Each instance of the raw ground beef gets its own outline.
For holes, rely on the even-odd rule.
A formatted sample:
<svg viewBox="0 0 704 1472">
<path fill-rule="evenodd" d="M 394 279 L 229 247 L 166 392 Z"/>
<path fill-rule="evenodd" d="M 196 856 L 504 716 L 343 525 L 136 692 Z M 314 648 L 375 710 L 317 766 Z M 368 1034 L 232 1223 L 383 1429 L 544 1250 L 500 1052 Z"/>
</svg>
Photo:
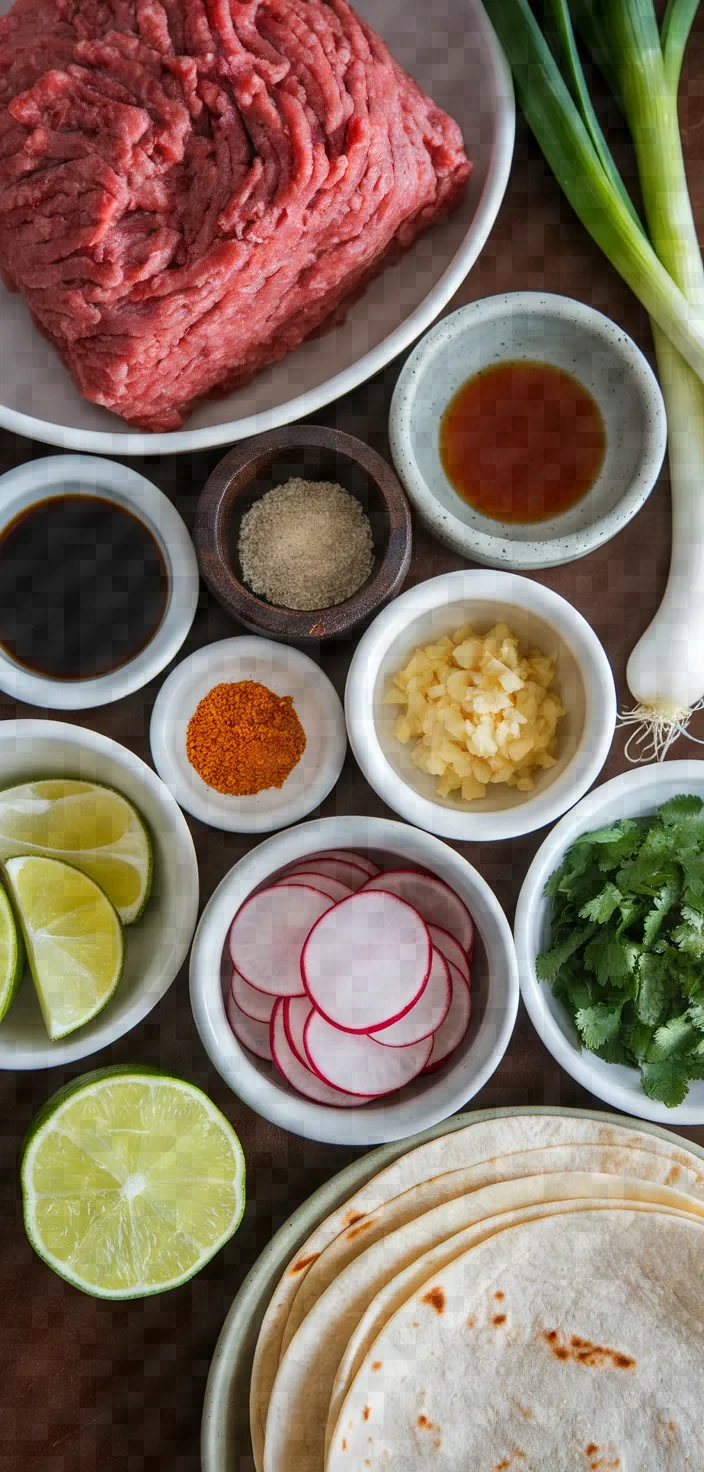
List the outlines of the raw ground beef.
<svg viewBox="0 0 704 1472">
<path fill-rule="evenodd" d="M 380 39 L 343 0 L 18 0 L 0 23 L 0 266 L 7 284 L 23 293 L 38 324 L 53 341 L 84 396 L 145 429 L 176 430 L 200 396 L 240 385 L 294 348 L 325 321 L 341 321 L 346 306 L 383 265 L 461 201 L 469 171 L 459 129 L 400 68 Z"/>
</svg>

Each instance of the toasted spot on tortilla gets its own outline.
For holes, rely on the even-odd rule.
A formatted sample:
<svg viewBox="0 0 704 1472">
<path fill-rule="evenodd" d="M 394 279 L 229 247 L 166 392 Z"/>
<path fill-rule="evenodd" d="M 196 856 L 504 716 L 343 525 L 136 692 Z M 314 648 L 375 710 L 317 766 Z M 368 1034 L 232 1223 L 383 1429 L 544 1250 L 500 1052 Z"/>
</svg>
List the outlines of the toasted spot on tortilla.
<svg viewBox="0 0 704 1472">
<path fill-rule="evenodd" d="M 500 1314 L 493 1315 L 492 1323 L 497 1327 L 503 1325 L 507 1319 L 507 1315 L 504 1313 Z"/>
<path fill-rule="evenodd" d="M 610 1367 L 625 1370 L 635 1370 L 637 1362 L 634 1357 L 609 1347 L 596 1344 L 577 1335 L 572 1335 L 567 1343 L 562 1343 L 556 1330 L 544 1331 L 543 1336 L 556 1358 L 562 1361 L 571 1359 L 576 1363 L 592 1368 Z"/>
<path fill-rule="evenodd" d="M 347 1450 L 347 1442 L 345 1438 L 343 1438 L 341 1444 L 343 1452 Z"/>
<path fill-rule="evenodd" d="M 364 1421 L 367 1422 L 371 1414 L 371 1407 L 368 1405 L 363 1408 L 362 1416 Z"/>
<path fill-rule="evenodd" d="M 504 1301 L 505 1295 L 502 1291 L 498 1291 L 494 1293 L 494 1298 L 498 1301 Z"/>
<path fill-rule="evenodd" d="M 343 1227 L 348 1227 L 352 1226 L 359 1221 L 363 1219 L 364 1213 L 351 1210 L 353 1211 L 348 1212 L 343 1219 Z"/>
<path fill-rule="evenodd" d="M 417 1424 L 420 1429 L 434 1430 L 432 1421 L 422 1413 L 417 1416 Z"/>
<path fill-rule="evenodd" d="M 678 1164 L 674 1162 L 667 1175 L 665 1184 L 669 1186 L 673 1185 L 678 1180 L 682 1173 L 682 1167 Z"/>
<path fill-rule="evenodd" d="M 366 1231 L 375 1224 L 377 1218 L 372 1218 L 370 1219 L 362 1220 L 360 1225 L 354 1227 L 348 1230 L 346 1234 L 347 1240 L 352 1240 Z"/>
<path fill-rule="evenodd" d="M 315 1252 L 296 1261 L 289 1270 L 292 1276 L 303 1271 L 318 1259 L 319 1253 Z"/>
<path fill-rule="evenodd" d="M 470 1315 L 470 1316 L 467 1320 L 467 1327 L 472 1330 L 476 1324 L 476 1319 L 474 1315 Z"/>
<path fill-rule="evenodd" d="M 533 1413 L 531 1408 L 515 1400 L 513 1403 L 518 1411 L 526 1420 L 533 1420 Z"/>
<path fill-rule="evenodd" d="M 382 1367 L 382 1361 L 378 1360 L 372 1362 L 371 1369 L 375 1372 L 379 1371 Z"/>
<path fill-rule="evenodd" d="M 514 1466 L 516 1459 L 525 1460 L 526 1453 L 518 1448 L 513 1448 L 510 1454 L 505 1457 L 499 1462 L 495 1464 L 493 1472 L 506 1472 Z"/>
<path fill-rule="evenodd" d="M 587 1456 L 591 1458 L 597 1453 L 598 1449 L 597 1443 L 590 1442 L 587 1446 L 585 1450 Z"/>
<path fill-rule="evenodd" d="M 443 1289 L 438 1284 L 423 1295 L 422 1302 L 433 1308 L 439 1314 L 443 1314 L 445 1307 L 445 1294 Z"/>
</svg>

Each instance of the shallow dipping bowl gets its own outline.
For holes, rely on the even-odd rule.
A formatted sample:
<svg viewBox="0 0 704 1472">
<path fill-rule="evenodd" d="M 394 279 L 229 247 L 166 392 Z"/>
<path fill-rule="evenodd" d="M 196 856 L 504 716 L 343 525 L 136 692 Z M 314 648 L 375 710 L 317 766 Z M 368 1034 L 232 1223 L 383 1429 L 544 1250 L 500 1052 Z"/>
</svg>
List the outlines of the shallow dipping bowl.
<svg viewBox="0 0 704 1472">
<path fill-rule="evenodd" d="M 393 460 L 413 504 L 434 535 L 465 557 L 488 566 L 519 570 L 537 569 L 571 562 L 598 548 L 626 526 L 647 499 L 663 464 L 667 432 L 665 409 L 658 382 L 640 349 L 618 325 L 583 303 L 558 295 L 526 292 L 491 297 L 472 303 L 442 320 L 428 332 L 409 357 L 398 380 L 391 405 L 389 431 Z M 514 361 L 541 361 L 570 373 L 589 392 L 599 407 L 607 434 L 603 466 L 590 490 L 570 508 L 540 523 L 505 523 L 485 516 L 456 493 L 443 468 L 440 452 L 440 427 L 444 411 L 459 388 L 478 373 L 496 364 Z"/>
</svg>

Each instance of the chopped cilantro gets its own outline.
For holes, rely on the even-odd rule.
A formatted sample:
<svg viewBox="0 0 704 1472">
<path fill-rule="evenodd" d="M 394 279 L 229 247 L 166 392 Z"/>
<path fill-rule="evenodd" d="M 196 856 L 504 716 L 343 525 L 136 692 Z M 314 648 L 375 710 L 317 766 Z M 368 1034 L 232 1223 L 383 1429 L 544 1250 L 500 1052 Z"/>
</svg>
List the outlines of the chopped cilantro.
<svg viewBox="0 0 704 1472">
<path fill-rule="evenodd" d="M 551 946 L 537 958 L 536 971 L 568 1009 L 583 1046 L 607 1061 L 639 1067 L 644 1093 L 672 1108 L 684 1100 L 691 1080 L 704 1078 L 704 802 L 690 794 L 667 801 L 650 819 L 622 819 L 576 840 L 545 888 L 553 906 Z"/>
</svg>

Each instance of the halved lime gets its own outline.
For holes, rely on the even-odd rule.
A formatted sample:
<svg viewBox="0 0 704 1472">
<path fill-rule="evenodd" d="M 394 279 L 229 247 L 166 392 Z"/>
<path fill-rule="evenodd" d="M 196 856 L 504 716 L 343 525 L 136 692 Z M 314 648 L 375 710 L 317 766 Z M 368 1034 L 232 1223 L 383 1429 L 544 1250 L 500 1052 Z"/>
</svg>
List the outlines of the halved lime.
<svg viewBox="0 0 704 1472">
<path fill-rule="evenodd" d="M 9 859 L 4 867 L 7 881 L 22 928 L 31 972 L 49 1036 L 55 1041 L 85 1024 L 107 1005 L 121 978 L 124 958 L 124 937 L 118 915 L 105 894 L 91 878 L 65 862 L 41 857 L 25 856 Z"/>
<path fill-rule="evenodd" d="M 105 890 L 124 924 L 132 924 L 141 914 L 149 896 L 152 874 L 152 851 L 148 832 L 137 810 L 121 793 L 93 782 L 61 778 L 51 778 L 26 783 L 0 792 L 0 860 L 25 853 L 61 859 L 84 872 Z"/>
<path fill-rule="evenodd" d="M 199 1271 L 239 1227 L 245 1203 L 245 1161 L 237 1133 L 205 1094 L 189 1083 L 155 1070 L 128 1067 L 99 1070 L 76 1080 L 50 1099 L 33 1123 L 25 1144 L 21 1167 L 25 1228 L 33 1248 L 53 1270 L 85 1292 L 107 1299 L 142 1297 L 180 1285 Z"/>
<path fill-rule="evenodd" d="M 14 998 L 22 976 L 24 964 L 24 949 L 21 936 L 18 932 L 9 900 L 4 890 L 0 886 L 0 1021 L 4 1018 Z"/>
</svg>

